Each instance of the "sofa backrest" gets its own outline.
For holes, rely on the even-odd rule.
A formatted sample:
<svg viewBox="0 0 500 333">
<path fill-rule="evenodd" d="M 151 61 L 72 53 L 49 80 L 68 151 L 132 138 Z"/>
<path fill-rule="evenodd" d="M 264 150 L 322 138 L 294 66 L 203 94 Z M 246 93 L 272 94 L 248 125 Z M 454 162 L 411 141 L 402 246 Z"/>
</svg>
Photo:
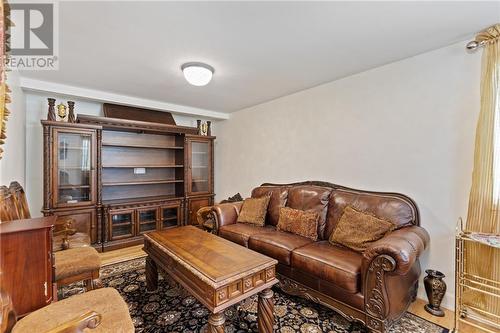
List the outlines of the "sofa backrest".
<svg viewBox="0 0 500 333">
<path fill-rule="evenodd" d="M 285 206 L 287 201 L 288 195 L 288 186 L 260 186 L 252 190 L 251 197 L 254 198 L 258 198 L 263 196 L 270 195 L 271 197 L 269 202 L 268 207 L 266 218 L 266 224 L 276 226 L 278 222 L 279 216 L 279 212 L 280 208 Z"/>
<path fill-rule="evenodd" d="M 324 233 L 327 215 L 327 210 L 332 189 L 328 187 L 317 186 L 313 185 L 299 185 L 295 186 L 291 186 L 288 191 L 288 198 L 286 206 L 294 209 L 303 210 L 313 210 L 319 214 L 318 231 L 319 239 Z"/>
<path fill-rule="evenodd" d="M 285 184 L 276 184 L 266 183 L 252 190 L 252 197 L 260 197 L 266 195 L 271 195 L 266 218 L 266 224 L 277 225 L 279 217 L 279 209 L 285 206 L 296 209 L 317 211 L 320 216 L 318 231 L 318 239 L 328 239 L 338 223 L 346 206 L 351 206 L 358 210 L 369 213 L 395 224 L 398 229 L 403 227 L 420 224 L 418 207 L 414 201 L 405 195 L 398 193 L 366 191 L 354 189 L 327 182 L 311 181 L 297 183 Z"/>
</svg>

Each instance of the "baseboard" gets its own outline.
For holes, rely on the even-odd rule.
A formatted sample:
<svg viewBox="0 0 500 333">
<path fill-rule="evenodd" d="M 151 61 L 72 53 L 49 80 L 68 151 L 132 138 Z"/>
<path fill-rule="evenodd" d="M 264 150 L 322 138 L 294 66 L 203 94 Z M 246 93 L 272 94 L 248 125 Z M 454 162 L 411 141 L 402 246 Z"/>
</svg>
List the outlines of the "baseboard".
<svg viewBox="0 0 500 333">
<path fill-rule="evenodd" d="M 447 309 L 451 311 L 455 311 L 455 296 L 454 294 L 450 292 L 446 292 L 442 302 L 441 305 L 442 307 Z M 417 297 L 418 298 L 427 303 L 428 301 L 425 292 L 424 288 L 419 288 L 418 294 Z"/>
</svg>

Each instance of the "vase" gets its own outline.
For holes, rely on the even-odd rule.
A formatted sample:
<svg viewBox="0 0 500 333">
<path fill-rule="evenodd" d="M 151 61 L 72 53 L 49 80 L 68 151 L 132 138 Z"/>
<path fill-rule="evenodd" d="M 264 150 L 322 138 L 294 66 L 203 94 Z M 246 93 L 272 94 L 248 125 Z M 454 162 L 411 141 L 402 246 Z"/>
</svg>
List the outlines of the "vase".
<svg viewBox="0 0 500 333">
<path fill-rule="evenodd" d="M 444 274 L 436 270 L 429 269 L 425 271 L 427 275 L 424 279 L 424 283 L 425 289 L 429 303 L 424 306 L 425 310 L 430 313 L 436 316 L 442 317 L 444 316 L 444 312 L 440 307 L 442 301 L 445 294 L 447 288 L 446 284 L 443 280 L 445 276 Z"/>
</svg>

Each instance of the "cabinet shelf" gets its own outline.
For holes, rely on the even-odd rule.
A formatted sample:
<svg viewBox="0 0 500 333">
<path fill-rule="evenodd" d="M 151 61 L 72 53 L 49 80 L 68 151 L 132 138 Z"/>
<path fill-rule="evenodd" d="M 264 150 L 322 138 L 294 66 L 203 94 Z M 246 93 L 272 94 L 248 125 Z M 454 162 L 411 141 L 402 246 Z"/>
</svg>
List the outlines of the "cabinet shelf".
<svg viewBox="0 0 500 333">
<path fill-rule="evenodd" d="M 61 189 L 79 189 L 90 188 L 90 185 L 75 185 L 66 184 L 62 185 L 59 185 L 58 188 Z"/>
<path fill-rule="evenodd" d="M 171 217 L 165 217 L 161 220 L 164 221 L 168 221 L 177 220 L 177 216 L 173 216 Z"/>
<path fill-rule="evenodd" d="M 103 182 L 102 185 L 105 186 L 119 186 L 136 185 L 140 185 L 159 184 L 180 183 L 184 183 L 184 180 L 148 180 L 146 181 L 134 181 L 114 182 Z"/>
<path fill-rule="evenodd" d="M 171 146 L 151 145 L 131 144 L 112 143 L 110 142 L 102 142 L 102 146 L 118 147 L 131 148 L 141 148 L 162 149 L 183 150 L 184 148 L 185 147 L 179 146 Z"/>
<path fill-rule="evenodd" d="M 147 224 L 151 224 L 155 223 L 156 225 L 156 220 L 149 220 L 147 221 L 140 221 L 139 223 L 140 225 Z"/>
<path fill-rule="evenodd" d="M 167 164 L 163 165 L 102 165 L 103 168 L 182 168 L 185 166 L 183 165 L 170 165 L 172 164 L 166 165 Z"/>
<path fill-rule="evenodd" d="M 73 146 L 63 147 L 59 146 L 58 149 L 63 150 L 89 150 L 89 148 L 87 147 L 83 148 L 85 147 L 71 147 Z"/>
<path fill-rule="evenodd" d="M 114 228 L 115 227 L 119 227 L 127 225 L 131 225 L 133 223 L 131 222 L 123 222 L 119 223 L 112 223 L 112 227 Z"/>
</svg>

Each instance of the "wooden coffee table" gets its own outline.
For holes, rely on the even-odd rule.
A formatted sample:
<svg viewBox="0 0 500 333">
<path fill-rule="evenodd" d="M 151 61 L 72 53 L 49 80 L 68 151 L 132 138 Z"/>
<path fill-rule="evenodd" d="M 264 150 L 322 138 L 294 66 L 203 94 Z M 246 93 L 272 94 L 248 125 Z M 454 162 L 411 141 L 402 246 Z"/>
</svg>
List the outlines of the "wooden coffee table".
<svg viewBox="0 0 500 333">
<path fill-rule="evenodd" d="M 146 281 L 148 291 L 157 290 L 158 280 L 158 274 L 157 267 L 161 267 L 165 271 L 212 312 L 208 322 L 208 332 L 224 332 L 224 309 L 253 295 L 259 293 L 258 304 L 258 324 L 259 332 L 273 332 L 274 317 L 273 310 L 274 306 L 272 286 L 278 282 L 275 272 L 276 260 L 258 253 L 192 226 L 184 226 L 161 231 L 150 232 L 144 236 L 144 250 L 148 255 L 146 259 Z"/>
</svg>

